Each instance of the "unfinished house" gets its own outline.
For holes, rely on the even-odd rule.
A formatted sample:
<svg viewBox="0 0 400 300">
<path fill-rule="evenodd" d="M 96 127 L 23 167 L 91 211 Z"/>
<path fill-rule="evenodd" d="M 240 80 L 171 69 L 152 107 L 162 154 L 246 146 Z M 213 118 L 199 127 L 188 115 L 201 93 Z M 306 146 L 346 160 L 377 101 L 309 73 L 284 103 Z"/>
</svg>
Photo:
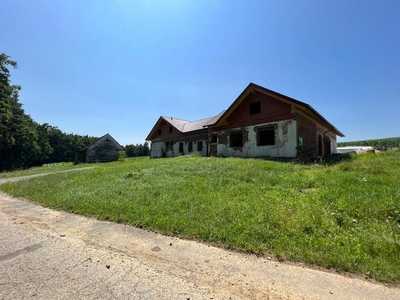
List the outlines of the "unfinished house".
<svg viewBox="0 0 400 300">
<path fill-rule="evenodd" d="M 250 83 L 246 88 L 228 108 L 216 116 L 192 122 L 170 117 L 160 117 L 146 139 L 151 142 L 150 157 L 172 157 L 191 153 L 197 150 L 202 156 L 269 157 L 290 158 L 302 156 L 311 158 L 331 156 L 332 153 L 337 153 L 336 136 L 345 136 L 308 104 L 278 93 L 255 84 Z"/>
<path fill-rule="evenodd" d="M 194 152 L 198 152 L 203 156 L 209 155 L 209 126 L 216 123 L 215 122 L 219 119 L 223 112 L 219 114 L 219 115 L 192 122 L 170 117 L 161 116 L 145 140 L 151 141 L 151 146 L 150 157 L 171 157 L 188 154 Z"/>
<path fill-rule="evenodd" d="M 118 152 L 124 149 L 111 135 L 107 133 L 107 134 L 101 137 L 93 143 L 85 147 L 84 149 L 80 150 L 80 162 L 92 163 L 105 162 L 116 161 L 119 157 Z"/>
</svg>

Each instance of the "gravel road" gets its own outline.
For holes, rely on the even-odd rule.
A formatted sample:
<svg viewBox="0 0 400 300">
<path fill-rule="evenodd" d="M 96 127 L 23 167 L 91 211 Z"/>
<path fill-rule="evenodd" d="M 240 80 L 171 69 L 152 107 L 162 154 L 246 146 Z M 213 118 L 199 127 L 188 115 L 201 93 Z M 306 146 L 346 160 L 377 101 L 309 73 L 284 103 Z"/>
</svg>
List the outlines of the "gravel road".
<svg viewBox="0 0 400 300">
<path fill-rule="evenodd" d="M 0 299 L 201 299 L 386 299 L 400 299 L 400 289 L 338 274 L 310 269 L 297 265 L 282 263 L 265 258 L 228 251 L 196 242 L 165 236 L 130 226 L 101 221 L 41 207 L 26 200 L 12 197 L 0 192 Z"/>
</svg>

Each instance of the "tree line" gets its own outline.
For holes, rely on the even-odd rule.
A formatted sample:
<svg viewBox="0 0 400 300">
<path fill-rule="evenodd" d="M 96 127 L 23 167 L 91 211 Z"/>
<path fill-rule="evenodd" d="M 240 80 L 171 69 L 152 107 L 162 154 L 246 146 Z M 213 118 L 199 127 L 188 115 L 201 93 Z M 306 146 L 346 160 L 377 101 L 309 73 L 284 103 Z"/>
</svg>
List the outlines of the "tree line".
<svg viewBox="0 0 400 300">
<path fill-rule="evenodd" d="M 143 144 L 138 144 L 134 145 L 132 144 L 124 146 L 125 150 L 126 157 L 132 157 L 145 156 L 149 156 L 150 152 L 148 141 Z"/>
<path fill-rule="evenodd" d="M 347 142 L 338 142 L 338 147 L 353 146 L 371 146 L 381 150 L 385 150 L 393 148 L 400 148 L 400 137 L 395 137 L 391 138 L 387 138 L 370 140 L 353 141 Z"/>
<path fill-rule="evenodd" d="M 32 167 L 50 163 L 65 162 L 70 162 L 75 160 L 76 151 L 81 149 L 97 140 L 99 138 L 86 135 L 68 134 L 63 132 L 58 128 L 47 123 L 41 124 L 34 121 L 30 116 L 26 114 L 19 100 L 19 96 L 20 86 L 11 84 L 9 67 L 17 68 L 17 63 L 13 61 L 6 54 L 0 53 L 0 171 L 12 170 Z M 148 143 L 143 145 L 139 144 L 126 146 L 126 156 L 130 157 L 137 156 L 148 155 Z"/>
</svg>

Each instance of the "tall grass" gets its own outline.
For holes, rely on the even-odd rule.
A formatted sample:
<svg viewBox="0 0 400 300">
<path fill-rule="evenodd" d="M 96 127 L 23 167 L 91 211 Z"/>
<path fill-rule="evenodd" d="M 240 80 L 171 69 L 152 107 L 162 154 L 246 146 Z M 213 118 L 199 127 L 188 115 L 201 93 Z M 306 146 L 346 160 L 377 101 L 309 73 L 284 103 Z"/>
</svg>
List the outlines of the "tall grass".
<svg viewBox="0 0 400 300">
<path fill-rule="evenodd" d="M 400 151 L 388 151 L 379 154 L 369 153 L 331 164 L 300 164 L 276 162 L 254 159 L 183 157 L 168 159 L 155 159 L 143 158 L 99 165 L 96 169 L 55 175 L 2 185 L 1 189 L 18 196 L 28 197 L 46 206 L 112 221 L 130 224 L 171 235 L 200 240 L 225 247 L 262 255 L 267 253 L 281 260 L 299 261 L 324 267 L 361 274 L 385 282 L 400 283 L 400 162 Z"/>
</svg>

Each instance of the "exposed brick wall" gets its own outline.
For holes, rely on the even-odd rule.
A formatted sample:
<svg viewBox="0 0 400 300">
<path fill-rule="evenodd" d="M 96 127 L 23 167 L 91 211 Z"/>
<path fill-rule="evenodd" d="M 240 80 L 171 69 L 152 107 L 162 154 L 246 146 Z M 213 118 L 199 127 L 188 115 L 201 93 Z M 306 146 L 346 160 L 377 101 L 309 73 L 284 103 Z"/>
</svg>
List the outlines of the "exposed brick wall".
<svg viewBox="0 0 400 300">
<path fill-rule="evenodd" d="M 226 132 L 223 132 L 219 134 L 219 144 L 229 145 L 228 144 L 228 136 Z"/>
<path fill-rule="evenodd" d="M 176 128 L 166 121 L 161 121 L 161 126 L 157 128 L 157 130 L 153 138 L 156 139 L 160 138 L 165 139 L 171 138 L 172 139 L 180 136 L 180 133 Z M 171 134 L 169 131 L 169 127 L 172 126 L 172 130 Z M 161 129 L 161 135 L 158 134 L 158 130 Z"/>
<path fill-rule="evenodd" d="M 208 140 L 209 138 L 208 130 L 207 129 L 203 129 L 203 130 L 194 131 L 186 133 L 185 133 L 182 135 L 180 140 L 186 142 L 195 142 L 199 140 Z"/>
<path fill-rule="evenodd" d="M 211 131 L 218 131 L 226 129 L 249 126 L 250 125 L 255 125 L 259 124 L 284 120 L 291 119 L 293 118 L 291 111 L 291 106 L 286 103 L 266 95 L 257 92 L 249 94 L 235 110 L 227 119 L 228 125 L 221 126 L 212 128 Z M 260 100 L 261 106 L 261 112 L 257 114 L 250 115 L 249 106 L 250 108 L 250 103 L 256 102 Z"/>
<path fill-rule="evenodd" d="M 298 155 L 302 155 L 310 157 L 315 157 L 317 154 L 317 130 L 315 122 L 312 121 L 306 117 L 300 114 L 296 116 L 298 127 L 298 136 L 303 138 L 303 145 L 300 151 L 298 151 Z"/>
</svg>

